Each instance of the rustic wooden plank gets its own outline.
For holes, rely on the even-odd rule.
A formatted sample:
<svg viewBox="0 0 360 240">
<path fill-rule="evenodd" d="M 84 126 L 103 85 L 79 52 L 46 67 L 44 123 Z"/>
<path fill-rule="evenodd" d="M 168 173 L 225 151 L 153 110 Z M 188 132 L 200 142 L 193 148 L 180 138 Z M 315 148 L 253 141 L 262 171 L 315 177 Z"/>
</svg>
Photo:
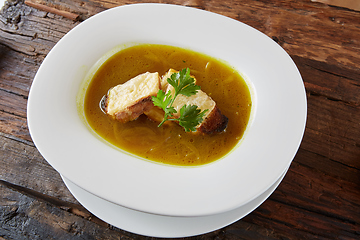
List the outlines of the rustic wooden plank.
<svg viewBox="0 0 360 240">
<path fill-rule="evenodd" d="M 8 188 L 0 183 L 0 193 L 2 197 L 0 199 L 0 235 L 8 239 L 120 239 L 118 238 L 133 239 L 130 234 L 112 230 L 108 227 L 105 227 L 89 220 L 91 216 L 85 217 L 75 215 L 69 212 L 45 202 L 23 194 Z"/>
<path fill-rule="evenodd" d="M 348 239 L 350 240 L 359 238 L 359 227 L 345 222 L 335 221 L 330 217 L 304 210 L 303 209 L 289 208 L 280 203 L 272 202 L 269 200 L 263 203 L 262 208 L 259 208 L 254 212 L 246 217 L 246 221 L 250 221 L 256 224 L 272 230 L 276 233 L 284 233 L 291 232 L 291 236 L 287 239 Z"/>
<path fill-rule="evenodd" d="M 65 10 L 61 10 L 55 7 L 49 6 L 43 3 L 39 3 L 34 1 L 29 0 L 25 0 L 25 2 L 24 3 L 29 6 L 37 9 L 43 11 L 45 11 L 53 13 L 67 18 L 76 22 L 79 17 L 79 15 Z"/>
<path fill-rule="evenodd" d="M 4 181 L 24 187 L 59 199 L 64 201 L 76 203 L 77 202 L 64 185 L 60 176 L 46 161 L 40 154 L 34 145 L 30 145 L 23 142 L 20 142 L 15 139 L 11 139 L 0 135 L 0 167 L 0 179 Z"/>
<path fill-rule="evenodd" d="M 299 151 L 306 152 L 309 158 L 301 158 L 302 162 L 316 169 L 320 169 L 333 176 L 340 176 L 344 179 L 348 179 L 360 183 L 358 179 L 360 147 L 360 136 L 358 133 L 360 125 L 360 78 L 356 71 L 350 70 L 346 70 L 337 66 L 322 63 L 317 61 L 309 60 L 295 56 L 294 59 L 299 69 L 304 81 L 307 93 L 308 105 L 308 116 L 306 129 L 303 141 Z"/>
<path fill-rule="evenodd" d="M 52 14 L 35 9 L 25 5 L 20 0 L 15 5 L 4 9 L 0 19 L 0 28 L 2 32 L 0 39 L 3 45 L 5 45 L 19 52 L 32 56 L 42 55 L 43 58 L 60 39 L 69 31 L 78 24 L 78 22 L 74 22 L 68 19 Z"/>
<path fill-rule="evenodd" d="M 284 240 L 289 239 L 294 239 L 287 233 L 283 231 L 279 232 L 273 230 L 268 228 L 264 228 L 263 226 L 259 227 L 259 226 L 255 224 L 251 224 L 245 220 L 240 220 L 227 227 L 222 231 L 220 236 L 217 238 L 231 240 L 241 239 L 258 240 L 264 239 L 271 240 L 280 239 Z"/>
<path fill-rule="evenodd" d="M 68 202 L 60 199 L 56 197 L 50 196 L 22 186 L 18 185 L 2 180 L 0 180 L 0 185 L 18 193 L 38 200 L 46 202 L 49 204 L 51 204 L 55 206 L 53 207 L 57 207 L 68 212 L 70 212 L 82 217 L 86 218 L 90 218 L 91 217 L 91 213 L 89 212 L 77 202 L 76 201 L 72 202 Z"/>
<path fill-rule="evenodd" d="M 19 95 L 3 90 L 0 89 L 0 112 L 4 112 L 17 116 L 24 118 L 26 118 L 26 107 L 27 102 L 26 100 L 27 96 Z"/>
<path fill-rule="evenodd" d="M 18 1 L 13 1 L 4 7 L 0 16 L 0 43 L 18 52 L 21 52 L 27 55 L 34 56 L 41 55 L 40 60 L 42 60 L 55 44 L 69 31 L 79 23 L 78 21 L 73 21 L 62 17 L 55 14 L 33 8 L 24 4 L 23 1 L 17 0 Z M 73 11 L 77 10 L 80 20 L 84 20 L 93 15 L 104 10 L 104 9 L 95 3 L 76 0 L 77 1 L 65 1 L 57 2 L 56 6 L 61 9 L 71 9 L 68 11 Z"/>
<path fill-rule="evenodd" d="M 360 2 L 356 0 L 313 0 L 311 1 L 318 2 L 319 2 L 327 4 L 333 6 L 341 7 L 355 10 L 360 11 Z"/>
<path fill-rule="evenodd" d="M 74 21 L 82 21 L 90 17 L 95 14 L 106 9 L 100 6 L 100 5 L 95 3 L 91 1 L 73 0 L 54 1 L 38 0 L 25 1 L 25 4 L 42 11 L 46 12 L 50 12 L 67 18 Z"/>
<path fill-rule="evenodd" d="M 316 213 L 317 214 L 326 216 L 334 222 L 342 222 L 351 225 L 355 229 L 360 229 L 360 212 L 357 210 L 360 205 L 360 190 L 357 183 L 341 180 L 323 173 L 315 168 L 310 168 L 294 161 L 279 189 L 273 194 L 271 199 L 280 203 L 289 204 L 297 208 Z"/>
<path fill-rule="evenodd" d="M 30 141 L 31 141 L 31 139 L 27 126 L 26 118 L 21 117 L 8 113 L 4 112 L 0 112 L 0 133 L 3 133 L 14 136 L 23 140 Z"/>
<path fill-rule="evenodd" d="M 6 46 L 2 45 L 0 41 L 0 90 L 22 96 L 26 98 L 28 94 L 32 80 L 33 79 L 38 68 L 40 66 L 41 60 L 37 58 L 19 53 Z"/>
<path fill-rule="evenodd" d="M 359 170 L 345 165 L 341 162 L 332 160 L 315 152 L 308 151 L 301 147 L 298 152 L 294 160 L 294 162 L 310 168 L 317 169 L 319 172 L 319 174 L 325 174 L 333 177 L 340 180 L 344 180 L 355 184 L 360 185 Z"/>
<path fill-rule="evenodd" d="M 360 164 L 359 160 L 360 152 L 360 144 L 359 127 L 360 120 L 359 107 L 345 104 L 339 101 L 332 101 L 324 97 L 310 95 L 308 98 L 308 120 L 306 130 L 302 144 L 302 148 L 326 157 L 334 161 L 338 161 L 350 167 L 360 170 Z"/>
<path fill-rule="evenodd" d="M 292 56 L 302 76 L 307 92 L 311 94 L 324 96 L 330 100 L 341 101 L 349 105 L 355 106 L 355 107 L 360 105 L 360 81 L 359 72 L 355 70 L 345 69 L 340 67 L 336 65 L 327 64 L 322 62 L 311 60 L 296 56 Z"/>
</svg>

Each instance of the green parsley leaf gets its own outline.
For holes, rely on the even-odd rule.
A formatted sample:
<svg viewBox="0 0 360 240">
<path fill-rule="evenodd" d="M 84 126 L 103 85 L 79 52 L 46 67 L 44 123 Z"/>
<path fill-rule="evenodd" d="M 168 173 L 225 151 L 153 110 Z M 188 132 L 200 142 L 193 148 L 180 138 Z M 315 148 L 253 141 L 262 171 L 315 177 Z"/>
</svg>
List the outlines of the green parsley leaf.
<svg viewBox="0 0 360 240">
<path fill-rule="evenodd" d="M 168 78 L 168 83 L 174 87 L 175 91 L 175 97 L 179 94 L 181 94 L 189 97 L 189 96 L 197 94 L 197 90 L 200 90 L 200 86 L 195 85 L 195 79 L 190 76 L 190 68 L 185 68 L 187 69 L 183 69 L 177 73 L 172 74 L 170 78 Z"/>
<path fill-rule="evenodd" d="M 169 91 L 166 95 L 164 91 L 160 90 L 159 90 L 157 94 L 157 96 L 152 96 L 152 100 L 154 105 L 159 107 L 163 109 L 165 111 L 166 109 L 169 105 L 172 99 L 171 91 L 170 93 Z"/>
<path fill-rule="evenodd" d="M 174 107 L 171 106 L 173 101 L 173 98 L 171 92 L 169 92 L 165 94 L 165 92 L 161 90 L 159 90 L 157 94 L 157 96 L 152 96 L 152 100 L 154 105 L 159 107 L 163 109 L 165 113 L 165 115 L 163 121 L 158 125 L 160 126 L 166 121 L 167 121 L 169 117 L 173 116 L 173 114 L 177 112 Z"/>
<path fill-rule="evenodd" d="M 205 110 L 201 112 L 201 110 L 195 105 L 184 105 L 180 110 L 180 116 L 177 120 L 179 121 L 179 125 L 183 127 L 184 127 L 185 131 L 187 132 L 192 131 L 196 131 L 196 126 L 202 122 L 205 114 L 208 110 L 208 109 Z"/>
<path fill-rule="evenodd" d="M 180 117 L 175 120 L 174 115 L 177 112 L 173 106 L 172 106 L 177 96 L 180 94 L 184 95 L 188 97 L 196 94 L 200 87 L 195 84 L 195 79 L 190 76 L 190 72 L 189 67 L 171 75 L 167 80 L 170 85 L 174 87 L 175 92 L 173 97 L 171 91 L 167 93 L 159 89 L 157 96 L 153 96 L 152 98 L 154 105 L 159 107 L 163 109 L 165 113 L 163 121 L 158 125 L 159 127 L 166 121 L 178 121 L 180 126 L 184 127 L 186 132 L 192 131 L 196 131 L 196 126 L 202 122 L 205 114 L 209 109 L 202 111 L 195 105 L 184 105 L 180 110 Z"/>
</svg>

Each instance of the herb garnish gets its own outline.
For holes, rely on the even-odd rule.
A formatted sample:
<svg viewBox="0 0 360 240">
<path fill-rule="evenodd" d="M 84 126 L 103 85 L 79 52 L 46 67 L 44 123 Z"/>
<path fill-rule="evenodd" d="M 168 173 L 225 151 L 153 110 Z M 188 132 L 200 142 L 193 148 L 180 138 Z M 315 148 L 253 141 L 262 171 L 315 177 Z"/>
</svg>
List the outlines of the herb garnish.
<svg viewBox="0 0 360 240">
<path fill-rule="evenodd" d="M 202 122 L 205 114 L 209 110 L 207 109 L 201 112 L 197 105 L 183 105 L 180 110 L 180 114 L 179 118 L 174 118 L 174 114 L 177 112 L 173 106 L 173 104 L 177 96 L 180 94 L 184 95 L 188 97 L 196 94 L 199 89 L 200 91 L 200 86 L 195 85 L 195 80 L 190 76 L 190 72 L 189 67 L 173 74 L 166 80 L 170 85 L 174 87 L 175 92 L 173 97 L 171 90 L 166 93 L 160 89 L 158 92 L 157 96 L 153 96 L 152 98 L 154 105 L 159 107 L 163 109 L 165 113 L 163 121 L 157 126 L 160 127 L 164 122 L 169 121 L 178 121 L 180 126 L 184 127 L 186 132 L 192 131 L 196 131 L 196 126 Z"/>
</svg>

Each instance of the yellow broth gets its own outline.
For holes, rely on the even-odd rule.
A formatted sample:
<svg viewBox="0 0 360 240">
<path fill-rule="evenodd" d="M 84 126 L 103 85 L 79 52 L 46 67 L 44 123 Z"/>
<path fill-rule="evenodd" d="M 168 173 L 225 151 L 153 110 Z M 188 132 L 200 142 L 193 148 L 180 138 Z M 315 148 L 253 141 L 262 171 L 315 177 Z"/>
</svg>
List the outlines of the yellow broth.
<svg viewBox="0 0 360 240">
<path fill-rule="evenodd" d="M 126 151 L 146 159 L 166 164 L 182 166 L 193 166 L 206 164 L 215 161 L 230 152 L 239 141 L 243 135 L 249 120 L 251 105 L 251 98 L 249 88 L 238 72 L 226 64 L 209 56 L 185 49 L 170 46 L 145 44 L 135 46 L 119 51 L 103 63 L 94 75 L 86 91 L 84 106 L 85 116 L 90 126 L 103 138 L 112 144 Z M 161 76 L 170 68 L 178 70 L 185 68 L 190 68 L 191 73 L 196 79 L 202 90 L 212 97 L 217 104 L 223 114 L 229 118 L 227 129 L 223 132 L 210 135 L 187 133 L 175 123 L 167 124 L 157 128 L 158 123 L 152 121 L 142 114 L 137 120 L 126 123 L 120 123 L 103 113 L 99 107 L 99 102 L 111 87 L 121 84 L 138 75 L 145 72 L 158 72 Z"/>
</svg>

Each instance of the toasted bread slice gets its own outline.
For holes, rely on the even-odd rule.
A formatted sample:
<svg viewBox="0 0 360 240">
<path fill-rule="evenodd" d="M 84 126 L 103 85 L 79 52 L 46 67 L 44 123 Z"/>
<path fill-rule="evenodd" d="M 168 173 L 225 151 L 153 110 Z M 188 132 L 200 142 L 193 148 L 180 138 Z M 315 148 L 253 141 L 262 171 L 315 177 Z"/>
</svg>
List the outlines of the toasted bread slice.
<svg viewBox="0 0 360 240">
<path fill-rule="evenodd" d="M 151 97 L 156 96 L 158 91 L 160 87 L 160 78 L 158 73 L 152 73 L 146 72 L 135 77 L 131 79 L 123 84 L 120 84 L 110 89 L 107 94 L 105 101 L 105 112 L 116 119 L 122 122 L 126 122 L 134 120 L 144 113 L 144 111 L 148 111 L 154 107 Z"/>
<path fill-rule="evenodd" d="M 202 111 L 209 109 L 205 114 L 203 122 L 196 127 L 198 131 L 202 133 L 209 134 L 216 132 L 220 132 L 226 129 L 228 121 L 228 118 L 224 115 L 223 115 L 213 99 L 204 92 L 202 90 L 198 90 L 196 94 L 188 97 L 183 95 L 178 95 L 173 104 L 173 106 L 177 112 L 173 115 L 177 119 L 180 115 L 180 110 L 183 105 L 196 105 Z M 174 89 L 169 83 L 167 86 L 166 92 L 171 91 L 174 95 Z"/>
</svg>

